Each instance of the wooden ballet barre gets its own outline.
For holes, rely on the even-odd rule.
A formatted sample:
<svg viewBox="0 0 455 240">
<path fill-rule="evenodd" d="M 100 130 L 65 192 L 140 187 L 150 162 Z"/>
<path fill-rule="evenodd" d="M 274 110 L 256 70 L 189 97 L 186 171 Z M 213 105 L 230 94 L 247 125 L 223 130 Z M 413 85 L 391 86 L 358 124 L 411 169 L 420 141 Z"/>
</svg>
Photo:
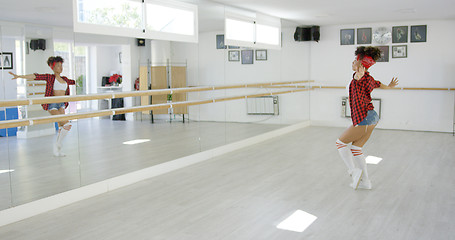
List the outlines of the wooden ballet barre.
<svg viewBox="0 0 455 240">
<path fill-rule="evenodd" d="M 311 88 L 315 89 L 317 88 L 332 89 L 344 89 L 347 87 L 335 86 L 312 86 Z"/>
<path fill-rule="evenodd" d="M 8 107 L 25 105 L 44 104 L 66 102 L 68 102 L 108 99 L 128 97 L 147 96 L 166 95 L 176 93 L 183 93 L 215 90 L 232 89 L 240 88 L 259 87 L 280 85 L 287 84 L 295 84 L 313 82 L 306 80 L 304 81 L 274 82 L 270 83 L 246 84 L 233 85 L 227 86 L 195 87 L 191 87 L 168 89 L 159 89 L 139 91 L 121 92 L 103 93 L 99 94 L 79 95 L 59 96 L 35 98 L 20 99 L 10 100 L 4 100 L 0 101 L 0 107 Z"/>
<path fill-rule="evenodd" d="M 455 88 L 404 88 L 396 87 L 389 90 L 428 90 L 435 91 L 433 90 L 440 91 L 438 90 L 449 91 L 454 91 L 455 89 Z"/>
<path fill-rule="evenodd" d="M 40 117 L 14 120 L 0 121 L 0 129 L 27 126 L 65 121 L 98 117 L 137 112 L 147 111 L 161 109 L 165 109 L 177 107 L 199 105 L 218 102 L 242 99 L 265 96 L 276 95 L 299 92 L 308 91 L 312 89 L 297 89 L 295 90 L 266 93 L 259 94 L 238 96 L 217 98 L 211 99 L 189 101 L 170 103 L 157 104 L 144 106 L 138 106 L 127 108 L 121 108 L 111 109 L 85 113 L 73 113 L 62 115 L 53 115 L 44 117 Z"/>
<path fill-rule="evenodd" d="M 455 88 L 410 88 L 404 87 L 402 88 L 398 87 L 394 87 L 396 88 L 388 89 L 389 90 L 428 90 L 426 91 L 432 90 L 430 91 L 437 90 L 450 91 L 454 91 L 455 89 Z M 346 86 L 311 86 L 311 88 L 316 89 L 346 89 Z"/>
</svg>

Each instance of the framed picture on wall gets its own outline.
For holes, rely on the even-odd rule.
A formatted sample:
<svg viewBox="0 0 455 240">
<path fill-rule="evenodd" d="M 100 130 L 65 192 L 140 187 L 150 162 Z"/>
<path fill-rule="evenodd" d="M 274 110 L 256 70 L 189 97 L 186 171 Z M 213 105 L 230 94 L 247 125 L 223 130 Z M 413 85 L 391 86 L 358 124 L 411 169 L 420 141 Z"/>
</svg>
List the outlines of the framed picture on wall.
<svg viewBox="0 0 455 240">
<path fill-rule="evenodd" d="M 427 34 L 427 26 L 425 25 L 420 25 L 418 26 L 411 26 L 411 42 L 426 42 Z"/>
<path fill-rule="evenodd" d="M 240 61 L 240 51 L 236 50 L 231 50 L 229 51 L 228 52 L 228 60 L 231 61 Z"/>
<path fill-rule="evenodd" d="M 343 45 L 354 45 L 355 30 L 353 29 L 341 29 L 340 32 L 340 44 Z"/>
<path fill-rule="evenodd" d="M 378 47 L 381 51 L 381 55 L 380 59 L 379 59 L 375 62 L 389 62 L 389 46 L 378 46 Z"/>
<path fill-rule="evenodd" d="M 1 53 L 1 59 L 0 68 L 3 69 L 13 69 L 13 53 L 9 52 L 5 52 Z"/>
<path fill-rule="evenodd" d="M 392 58 L 407 58 L 407 45 L 398 45 L 396 46 L 392 46 Z"/>
<path fill-rule="evenodd" d="M 264 61 L 267 60 L 267 50 L 256 50 L 256 60 L 260 60 Z"/>
<path fill-rule="evenodd" d="M 392 29 L 392 43 L 407 43 L 408 39 L 408 26 L 394 26 Z"/>
<path fill-rule="evenodd" d="M 242 60 L 242 64 L 253 64 L 253 59 L 254 55 L 253 50 L 242 50 L 241 53 Z"/>
<path fill-rule="evenodd" d="M 226 49 L 226 47 L 224 43 L 224 35 L 216 35 L 216 48 L 219 49 Z"/>
<path fill-rule="evenodd" d="M 357 44 L 371 44 L 372 40 L 372 28 L 361 28 L 357 29 Z"/>
</svg>

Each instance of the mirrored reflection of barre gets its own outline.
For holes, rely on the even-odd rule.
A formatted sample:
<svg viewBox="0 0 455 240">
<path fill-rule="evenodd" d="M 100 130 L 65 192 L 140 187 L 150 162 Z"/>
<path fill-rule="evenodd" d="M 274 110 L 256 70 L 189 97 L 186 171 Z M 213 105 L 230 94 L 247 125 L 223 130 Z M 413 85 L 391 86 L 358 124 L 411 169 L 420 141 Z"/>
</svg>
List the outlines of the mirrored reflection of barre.
<svg viewBox="0 0 455 240">
<path fill-rule="evenodd" d="M 127 92 L 105 93 L 99 94 L 79 95 L 65 96 L 51 97 L 33 98 L 9 100 L 4 100 L 0 101 L 0 107 L 6 107 L 27 105 L 42 104 L 79 101 L 94 100 L 108 99 L 128 97 L 149 96 L 163 95 L 172 94 L 193 92 L 206 91 L 219 90 L 243 88 L 271 88 L 274 86 L 281 86 L 284 88 L 304 88 L 304 86 L 296 86 L 290 84 L 297 84 L 314 82 L 310 80 L 304 81 L 273 82 L 269 83 L 246 84 L 222 86 L 187 87 L 185 88 L 161 89 L 157 90 L 133 91 Z"/>
<path fill-rule="evenodd" d="M 397 88 L 389 89 L 387 90 L 429 90 L 433 91 L 435 90 L 450 91 L 455 91 L 455 88 L 411 88 L 405 87 L 399 88 L 401 87 L 395 87 Z M 311 86 L 311 88 L 316 89 L 346 89 L 346 86 Z"/>
<path fill-rule="evenodd" d="M 101 110 L 92 112 L 82 113 L 78 113 L 62 115 L 55 115 L 43 117 L 30 118 L 15 120 L 0 121 L 0 129 L 26 126 L 64 121 L 79 119 L 108 116 L 112 115 L 129 113 L 162 109 L 166 109 L 176 107 L 199 105 L 212 103 L 250 98 L 265 96 L 300 92 L 312 90 L 309 88 L 305 89 L 298 89 L 292 90 L 258 94 L 216 98 L 201 100 L 188 101 L 171 103 L 157 104 L 144 106 L 140 106 L 125 108 L 117 108 L 114 110 Z"/>
</svg>

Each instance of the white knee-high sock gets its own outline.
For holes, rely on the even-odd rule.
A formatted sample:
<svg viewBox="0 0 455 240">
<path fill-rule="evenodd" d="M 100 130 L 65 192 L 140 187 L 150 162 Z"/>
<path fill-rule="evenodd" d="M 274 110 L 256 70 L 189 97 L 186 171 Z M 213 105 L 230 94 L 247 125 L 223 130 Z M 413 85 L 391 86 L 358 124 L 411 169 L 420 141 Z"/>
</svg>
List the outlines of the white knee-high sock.
<svg viewBox="0 0 455 240">
<path fill-rule="evenodd" d="M 353 157 L 353 158 L 363 171 L 363 175 L 362 179 L 366 181 L 370 180 L 369 179 L 367 170 L 367 166 L 365 158 L 364 154 L 363 156 L 362 148 L 354 145 L 351 146 L 351 150 Z"/>
<path fill-rule="evenodd" d="M 57 134 L 55 143 L 53 147 L 53 152 L 54 156 L 58 156 L 56 157 L 60 156 L 60 146 L 58 145 L 61 131 L 62 127 L 61 128 L 60 126 Z"/>
<path fill-rule="evenodd" d="M 337 138 L 336 144 L 339 153 L 344 162 L 348 169 L 348 173 L 351 175 L 355 167 L 352 157 L 352 154 L 346 143 L 344 143 L 338 139 Z"/>
<path fill-rule="evenodd" d="M 57 142 L 56 142 L 58 147 L 61 148 L 62 144 L 62 142 L 65 137 L 68 133 L 71 128 L 71 123 L 66 123 L 59 131 L 59 133 L 57 138 Z"/>
</svg>

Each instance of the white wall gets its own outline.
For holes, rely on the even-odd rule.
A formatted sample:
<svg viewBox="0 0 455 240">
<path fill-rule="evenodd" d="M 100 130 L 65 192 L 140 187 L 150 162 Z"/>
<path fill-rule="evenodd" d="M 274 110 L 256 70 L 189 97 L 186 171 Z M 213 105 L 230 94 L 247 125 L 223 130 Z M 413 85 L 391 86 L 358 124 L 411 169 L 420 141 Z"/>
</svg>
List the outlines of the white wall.
<svg viewBox="0 0 455 240">
<path fill-rule="evenodd" d="M 455 76 L 455 50 L 453 46 L 454 32 L 447 29 L 454 29 L 455 21 L 450 21 L 429 21 L 374 23 L 330 26 L 321 26 L 321 42 L 311 44 L 311 78 L 317 81 L 317 84 L 328 85 L 345 86 L 350 82 L 352 75 L 351 65 L 357 45 L 340 46 L 340 29 L 373 27 L 373 32 L 376 27 L 408 26 L 415 25 L 427 25 L 427 42 L 421 43 L 411 43 L 408 35 L 408 58 L 391 58 L 391 45 L 403 45 L 389 43 L 390 53 L 389 62 L 381 62 L 371 67 L 370 71 L 373 77 L 385 84 L 389 83 L 392 77 L 399 77 L 399 87 L 433 87 L 444 88 L 455 87 L 454 74 Z M 420 130 L 431 131 L 451 132 L 453 127 L 454 105 L 454 92 L 444 91 L 433 91 L 385 90 L 377 89 L 373 91 L 372 98 L 382 98 L 382 115 L 378 127 L 388 129 Z M 341 118 L 341 98 L 347 95 L 345 90 L 321 90 L 311 91 L 311 120 L 313 125 L 334 126 L 346 127 L 351 124 L 350 119 Z"/>
<path fill-rule="evenodd" d="M 188 59 L 188 85 L 204 86 L 231 85 L 252 83 L 309 80 L 309 60 L 310 43 L 294 42 L 293 37 L 294 29 L 283 29 L 283 45 L 282 50 L 267 50 L 267 61 L 256 61 L 252 64 L 241 64 L 241 62 L 228 62 L 228 51 L 237 49 L 216 49 L 216 35 L 223 32 L 208 32 L 200 33 L 198 46 L 182 43 L 172 43 L 173 59 Z M 246 100 L 240 100 L 223 102 L 190 107 L 190 118 L 207 121 L 251 122 L 278 123 L 286 124 L 309 119 L 309 92 L 279 95 L 280 109 L 280 116 L 254 116 L 246 114 Z M 280 91 L 283 89 L 237 89 L 222 91 L 212 91 L 190 94 L 190 99 L 202 99 L 241 95 L 274 91 Z"/>
<path fill-rule="evenodd" d="M 51 74 L 53 73 L 51 68 L 47 65 L 47 61 L 49 57 L 54 55 L 54 51 L 52 39 L 45 39 L 46 41 L 46 50 L 35 50 L 35 51 L 30 49 L 28 54 L 25 55 L 25 72 L 26 74 L 37 73 L 43 74 L 47 73 Z M 31 39 L 26 39 L 26 43 L 27 41 L 29 44 Z"/>
<path fill-rule="evenodd" d="M 15 41 L 15 38 L 7 37 L 3 37 L 2 39 L 0 35 L 0 40 L 2 41 L 1 46 L 0 52 L 5 52 L 12 53 L 13 55 L 12 63 L 13 65 L 13 69 L 8 69 L 0 70 L 1 77 L 2 81 L 0 85 L 0 99 L 16 99 L 17 97 L 17 87 L 16 89 L 17 84 L 16 80 L 11 80 L 13 76 L 9 74 L 10 71 L 15 73 L 17 68 L 16 63 Z"/>
<path fill-rule="evenodd" d="M 122 74 L 122 66 L 119 61 L 119 53 L 122 51 L 121 46 L 97 46 L 96 49 L 97 49 L 96 53 L 97 57 L 97 76 L 96 78 L 97 86 L 101 87 L 101 81 L 103 76 L 110 76 L 114 74 Z"/>
<path fill-rule="evenodd" d="M 316 84 L 344 86 L 350 82 L 352 73 L 351 65 L 357 45 L 341 46 L 339 42 L 340 29 L 348 28 L 379 27 L 422 25 L 428 25 L 427 43 L 408 43 L 408 57 L 401 59 L 390 58 L 389 63 L 378 63 L 370 69 L 373 77 L 387 84 L 394 75 L 399 78 L 401 87 L 455 87 L 453 78 L 455 71 L 455 48 L 451 47 L 455 33 L 449 31 L 455 24 L 455 20 L 433 21 L 389 22 L 361 24 L 321 26 L 321 42 L 295 42 L 293 38 L 294 28 L 283 29 L 283 46 L 281 51 L 268 50 L 268 60 L 263 62 L 255 61 L 253 65 L 243 65 L 239 62 L 229 62 L 227 58 L 229 49 L 223 50 L 215 48 L 216 34 L 222 34 L 222 31 L 200 33 L 198 44 L 181 43 L 164 41 L 151 41 L 150 48 L 136 47 L 136 39 L 83 34 L 74 35 L 75 43 L 108 44 L 124 46 L 114 52 L 106 51 L 102 52 L 117 61 L 119 52 L 130 46 L 131 65 L 130 86 L 139 73 L 139 65 L 150 57 L 152 62 L 162 62 L 168 59 L 175 61 L 187 60 L 188 66 L 188 86 L 219 85 L 273 81 L 316 80 Z M 390 91 L 377 89 L 373 93 L 373 97 L 382 98 L 382 110 L 379 128 L 452 132 L 454 112 L 454 91 L 414 91 L 400 90 Z M 265 123 L 285 123 L 311 119 L 313 125 L 334 126 L 347 127 L 351 121 L 341 117 L 341 98 L 346 95 L 345 90 L 327 90 L 321 89 L 305 93 L 280 95 L 280 115 L 268 119 Z M 225 121 L 254 122 L 264 120 L 262 116 L 247 116 L 245 102 L 240 100 L 231 102 L 204 105 L 190 108 L 190 118 L 212 121 Z M 26 57 L 26 73 L 37 72 L 51 72 L 44 60 L 53 54 L 51 39 L 47 39 L 47 51 L 31 51 Z M 189 94 L 189 100 L 257 92 L 257 88 L 252 90 L 221 91 L 193 94 Z M 91 63 L 90 69 L 101 73 L 91 77 L 96 78 L 96 86 L 100 85 L 101 76 L 111 71 L 99 66 L 101 59 L 96 58 L 97 64 Z M 396 44 L 388 43 L 389 47 Z"/>
<path fill-rule="evenodd" d="M 164 65 L 168 62 L 166 61 L 171 59 L 171 41 L 153 40 L 151 42 L 151 59 L 152 65 L 158 64 L 159 65 Z"/>
</svg>

